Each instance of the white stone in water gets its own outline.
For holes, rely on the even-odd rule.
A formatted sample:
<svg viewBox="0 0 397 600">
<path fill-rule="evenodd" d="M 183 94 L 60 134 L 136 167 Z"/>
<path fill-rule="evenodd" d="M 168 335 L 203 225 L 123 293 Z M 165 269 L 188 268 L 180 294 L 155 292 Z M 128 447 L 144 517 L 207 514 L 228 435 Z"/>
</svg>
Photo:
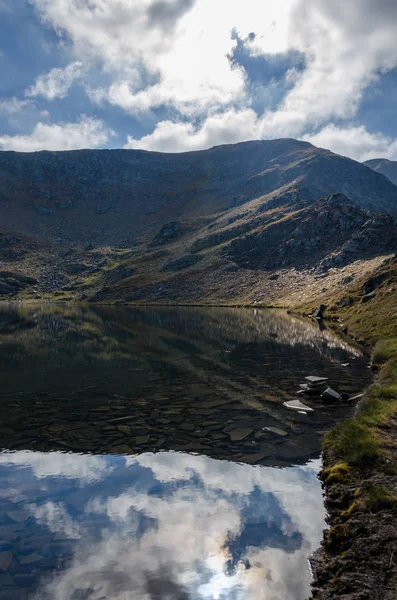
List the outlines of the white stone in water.
<svg viewBox="0 0 397 600">
<path fill-rule="evenodd" d="M 291 400 L 293 401 L 288 401 L 283 403 L 283 405 L 290 409 L 300 411 L 313 412 L 312 408 L 304 404 L 298 400 Z"/>
<path fill-rule="evenodd" d="M 308 376 L 304 378 L 309 384 L 310 385 L 320 385 L 325 384 L 328 379 L 329 378 L 313 376 Z"/>
<path fill-rule="evenodd" d="M 289 434 L 285 431 L 279 428 L 275 427 L 267 427 L 263 428 L 267 431 L 268 431 L 277 435 L 284 436 L 288 435 Z"/>
</svg>

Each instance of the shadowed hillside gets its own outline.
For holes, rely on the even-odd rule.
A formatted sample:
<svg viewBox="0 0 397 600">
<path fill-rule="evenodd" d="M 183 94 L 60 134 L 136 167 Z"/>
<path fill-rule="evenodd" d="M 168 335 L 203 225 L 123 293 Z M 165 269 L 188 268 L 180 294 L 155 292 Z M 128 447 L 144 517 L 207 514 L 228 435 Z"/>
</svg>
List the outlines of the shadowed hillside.
<svg viewBox="0 0 397 600">
<path fill-rule="evenodd" d="M 351 201 L 365 209 L 373 211 L 397 212 L 397 189 L 387 180 L 359 163 L 303 142 L 290 139 L 259 141 L 217 147 L 204 151 L 174 154 L 127 150 L 86 150 L 81 151 L 24 153 L 0 152 L 1 220 L 11 230 L 76 243 L 131 245 L 145 231 L 173 220 L 186 221 L 186 228 L 199 226 L 198 219 L 213 219 L 239 206 L 250 212 L 251 219 L 257 211 L 283 205 L 294 205 L 302 201 L 310 203 L 334 192 L 344 193 Z"/>
<path fill-rule="evenodd" d="M 375 171 L 384 175 L 393 183 L 397 186 L 397 161 L 393 161 L 383 158 L 375 159 L 369 160 L 363 163 L 365 165 L 371 168 Z"/>
<path fill-rule="evenodd" d="M 345 278 L 368 273 L 396 249 L 397 188 L 383 175 L 357 162 L 292 138 L 221 146 L 203 151 L 174 154 L 127 150 L 94 150 L 28 153 L 0 152 L 0 215 L 3 227 L 0 242 L 0 291 L 3 297 L 44 299 L 143 302 L 224 303 L 271 302 L 292 296 L 294 302 L 304 301 L 335 284 L 342 269 Z"/>
</svg>

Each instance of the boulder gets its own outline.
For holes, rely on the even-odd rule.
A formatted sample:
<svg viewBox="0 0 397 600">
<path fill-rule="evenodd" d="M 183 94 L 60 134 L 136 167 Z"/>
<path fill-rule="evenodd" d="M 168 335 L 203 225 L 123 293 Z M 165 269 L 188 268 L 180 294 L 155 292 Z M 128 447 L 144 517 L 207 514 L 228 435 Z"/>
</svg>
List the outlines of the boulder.
<svg viewBox="0 0 397 600">
<path fill-rule="evenodd" d="M 362 303 L 365 303 L 371 300 L 375 297 L 376 293 L 377 292 L 373 291 L 367 294 L 362 297 Z"/>
<path fill-rule="evenodd" d="M 332 401 L 341 401 L 342 397 L 339 393 L 332 389 L 333 388 L 328 387 L 322 394 L 322 398 L 325 400 Z"/>
<path fill-rule="evenodd" d="M 160 230 L 156 235 L 152 241 L 151 246 L 158 246 L 166 244 L 171 242 L 179 238 L 183 234 L 183 230 L 182 225 L 179 221 L 172 221 L 162 226 Z"/>
<path fill-rule="evenodd" d="M 321 320 L 324 318 L 324 314 L 327 307 L 326 305 L 320 304 L 320 306 L 314 311 L 313 316 L 316 319 Z"/>
<path fill-rule="evenodd" d="M 351 297 L 346 297 L 336 303 L 336 305 L 340 308 L 346 307 L 349 306 L 355 302 L 355 299 Z"/>
</svg>

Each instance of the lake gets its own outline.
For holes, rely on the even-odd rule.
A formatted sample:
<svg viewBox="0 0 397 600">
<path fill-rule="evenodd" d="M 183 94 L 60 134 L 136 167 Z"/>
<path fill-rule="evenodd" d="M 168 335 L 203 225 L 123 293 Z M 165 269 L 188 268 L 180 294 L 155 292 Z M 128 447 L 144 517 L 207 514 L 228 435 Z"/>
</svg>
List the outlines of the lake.
<svg viewBox="0 0 397 600">
<path fill-rule="evenodd" d="M 292 399 L 307 375 L 327 376 L 331 386 L 352 396 L 372 381 L 367 358 L 354 346 L 318 324 L 272 310 L 202 308 L 151 308 L 5 305 L 0 308 L 1 435 L 0 472 L 0 599 L 115 600 L 230 600 L 304 600 L 310 596 L 310 572 L 307 558 L 320 544 L 325 517 L 321 487 L 317 477 L 322 436 L 331 426 L 351 413 L 351 405 L 326 404 L 316 398 L 302 399 L 313 411 L 293 411 L 282 404 Z"/>
</svg>

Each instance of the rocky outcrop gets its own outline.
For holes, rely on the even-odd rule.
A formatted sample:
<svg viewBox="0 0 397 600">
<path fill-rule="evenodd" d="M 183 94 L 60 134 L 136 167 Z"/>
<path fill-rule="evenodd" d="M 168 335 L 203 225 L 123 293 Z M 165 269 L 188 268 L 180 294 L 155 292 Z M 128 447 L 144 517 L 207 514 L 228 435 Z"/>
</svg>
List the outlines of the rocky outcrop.
<svg viewBox="0 0 397 600">
<path fill-rule="evenodd" d="M 160 230 L 156 235 L 151 243 L 152 247 L 160 246 L 176 241 L 184 234 L 182 224 L 178 221 L 172 221 L 162 226 Z"/>
<path fill-rule="evenodd" d="M 0 296 L 14 296 L 20 291 L 28 287 L 37 283 L 36 279 L 22 275 L 17 274 L 13 272 L 7 271 L 0 271 Z"/>
<path fill-rule="evenodd" d="M 376 255 L 397 249 L 397 220 L 390 215 L 381 214 L 373 216 L 354 205 L 343 194 L 334 194 L 300 211 L 256 231 L 251 234 L 233 241 L 224 251 L 224 256 L 232 260 L 241 267 L 267 270 L 292 266 L 296 268 L 315 268 L 319 273 L 333 267 L 340 267 L 351 262 L 357 257 Z"/>
</svg>

